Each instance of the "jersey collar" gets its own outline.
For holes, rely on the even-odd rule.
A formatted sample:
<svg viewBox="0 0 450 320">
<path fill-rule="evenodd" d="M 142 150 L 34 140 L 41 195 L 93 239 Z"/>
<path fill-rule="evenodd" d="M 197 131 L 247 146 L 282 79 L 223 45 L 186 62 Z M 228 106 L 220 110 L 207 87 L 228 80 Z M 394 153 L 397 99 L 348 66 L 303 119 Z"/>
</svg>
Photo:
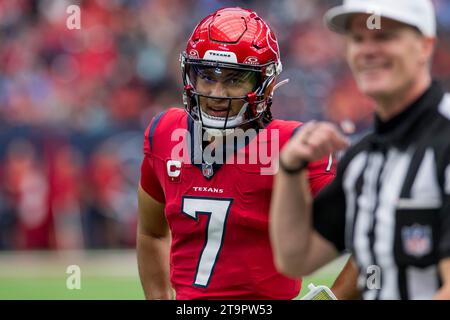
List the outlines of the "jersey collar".
<svg viewBox="0 0 450 320">
<path fill-rule="evenodd" d="M 188 143 L 190 140 L 190 147 L 188 148 L 189 156 L 191 164 L 195 166 L 201 170 L 204 177 L 209 180 L 212 179 L 213 175 L 222 167 L 222 163 L 215 163 L 208 164 L 204 162 L 203 155 L 202 140 L 203 136 L 203 132 L 201 128 L 192 118 L 188 116 L 187 119 L 187 126 L 190 139 L 187 139 Z M 232 154 L 236 154 L 238 148 L 237 147 L 236 141 L 234 141 L 234 145 L 229 149 L 226 148 L 227 143 L 223 148 L 224 159 L 226 159 Z M 252 139 L 246 139 L 245 144 L 243 147 L 244 148 L 249 144 Z M 265 129 L 272 121 L 270 121 L 263 124 Z M 259 134 L 260 128 L 255 128 Z"/>
<path fill-rule="evenodd" d="M 444 95 L 444 91 L 437 81 L 433 81 L 429 88 L 414 102 L 402 112 L 391 119 L 384 122 L 375 114 L 375 118 L 374 129 L 375 129 L 373 142 L 376 144 L 380 144 L 384 145 L 391 144 L 395 145 L 401 148 L 407 147 L 410 143 L 412 141 L 417 138 L 417 134 L 420 134 L 420 130 L 421 126 L 427 125 L 426 119 L 432 117 Z"/>
</svg>

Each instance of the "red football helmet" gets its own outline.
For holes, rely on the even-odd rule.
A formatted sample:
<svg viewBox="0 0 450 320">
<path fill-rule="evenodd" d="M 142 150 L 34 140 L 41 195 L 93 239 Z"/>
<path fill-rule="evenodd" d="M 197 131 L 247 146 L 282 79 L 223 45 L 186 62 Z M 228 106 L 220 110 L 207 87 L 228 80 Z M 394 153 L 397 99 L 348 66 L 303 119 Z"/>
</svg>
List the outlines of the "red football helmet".
<svg viewBox="0 0 450 320">
<path fill-rule="evenodd" d="M 225 129 L 235 128 L 251 121 L 260 119 L 265 115 L 270 115 L 270 109 L 272 98 L 272 92 L 266 92 L 268 87 L 274 84 L 275 78 L 282 72 L 278 43 L 272 29 L 253 11 L 240 8 L 225 8 L 219 10 L 203 19 L 195 28 L 187 44 L 186 51 L 181 54 L 181 63 L 184 86 L 183 100 L 186 111 L 194 120 L 200 122 L 204 128 Z M 253 79 L 255 84 L 254 88 L 243 96 L 223 97 L 200 94 L 196 88 L 196 80 L 197 76 L 206 77 L 202 74 L 206 69 L 221 74 L 224 69 L 239 75 L 239 81 Z M 218 100 L 223 99 L 228 100 L 228 109 L 225 117 L 217 117 L 206 113 L 200 107 L 200 97 Z M 229 116 L 233 99 L 243 101 L 243 106 L 237 115 Z"/>
</svg>

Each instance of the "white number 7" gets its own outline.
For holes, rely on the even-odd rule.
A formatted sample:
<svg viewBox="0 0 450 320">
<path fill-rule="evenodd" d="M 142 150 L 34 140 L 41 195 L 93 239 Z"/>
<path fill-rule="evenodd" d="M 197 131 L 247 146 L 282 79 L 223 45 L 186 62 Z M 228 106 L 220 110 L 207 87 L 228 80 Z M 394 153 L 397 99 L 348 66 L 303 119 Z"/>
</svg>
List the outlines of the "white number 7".
<svg viewBox="0 0 450 320">
<path fill-rule="evenodd" d="M 192 218 L 198 221 L 198 214 L 204 214 L 208 216 L 206 238 L 199 260 L 195 277 L 194 285 L 203 287 L 207 287 L 220 252 L 223 242 L 225 226 L 231 204 L 234 199 L 189 197 L 185 196 L 182 200 L 182 212 Z"/>
<path fill-rule="evenodd" d="M 329 172 L 331 169 L 333 159 L 333 155 L 331 153 L 329 154 L 328 163 L 326 168 L 326 172 Z"/>
</svg>

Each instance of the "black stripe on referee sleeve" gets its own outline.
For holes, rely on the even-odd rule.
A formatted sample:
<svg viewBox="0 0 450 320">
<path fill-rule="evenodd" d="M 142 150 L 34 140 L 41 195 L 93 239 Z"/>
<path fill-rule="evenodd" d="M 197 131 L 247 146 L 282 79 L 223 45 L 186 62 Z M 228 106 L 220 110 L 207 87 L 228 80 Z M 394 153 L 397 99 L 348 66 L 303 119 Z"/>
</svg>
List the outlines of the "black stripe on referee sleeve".
<svg viewBox="0 0 450 320">
<path fill-rule="evenodd" d="M 408 289 L 406 275 L 406 267 L 404 266 L 398 266 L 398 276 L 397 278 L 399 291 L 399 295 L 401 300 L 408 300 L 409 298 L 408 293 Z"/>
<path fill-rule="evenodd" d="M 378 265 L 378 261 L 377 256 L 375 252 L 375 246 L 376 240 L 375 231 L 378 223 L 377 214 L 376 214 L 379 207 L 381 201 L 380 197 L 381 183 L 382 183 L 381 179 L 384 174 L 384 170 L 386 169 L 386 152 L 383 155 L 383 163 L 379 170 L 378 177 L 376 183 L 376 200 L 375 205 L 373 209 L 372 220 L 372 225 L 368 234 L 370 253 L 372 260 L 373 265 Z M 376 296 L 375 300 L 380 300 L 381 289 L 376 291 Z M 382 239 L 378 239 L 378 241 L 382 241 Z"/>
<path fill-rule="evenodd" d="M 316 231 L 333 244 L 339 252 L 345 251 L 345 196 L 342 187 L 342 181 L 338 175 L 332 182 L 320 191 L 314 200 L 313 205 L 313 225 Z"/>
</svg>

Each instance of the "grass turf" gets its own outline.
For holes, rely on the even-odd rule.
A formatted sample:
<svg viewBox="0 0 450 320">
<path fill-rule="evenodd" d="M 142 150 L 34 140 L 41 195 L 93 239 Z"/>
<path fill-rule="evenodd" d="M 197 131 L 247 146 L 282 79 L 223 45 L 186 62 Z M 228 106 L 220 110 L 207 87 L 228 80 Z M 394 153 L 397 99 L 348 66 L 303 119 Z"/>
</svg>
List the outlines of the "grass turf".
<svg viewBox="0 0 450 320">
<path fill-rule="evenodd" d="M 35 300 L 36 299 L 50 300 L 59 299 L 65 300 L 69 299 L 104 300 L 112 300 L 119 299 L 123 300 L 136 299 L 143 299 L 144 297 L 138 278 L 121 276 L 115 277 L 88 276 L 82 278 L 81 290 L 70 290 L 66 288 L 66 280 L 63 276 L 62 278 L 54 277 L 18 278 L 0 278 L 0 299 L 4 300 L 15 299 Z"/>
<path fill-rule="evenodd" d="M 46 300 L 60 299 L 65 300 L 79 299 L 88 300 L 135 300 L 144 299 L 143 293 L 137 273 L 134 252 L 126 252 L 102 253 L 95 252 L 74 260 L 79 261 L 82 272 L 80 290 L 69 290 L 66 286 L 66 280 L 69 275 L 65 273 L 68 259 L 56 259 L 46 253 L 42 255 L 34 253 L 30 255 L 10 253 L 6 255 L 0 255 L 0 300 L 24 299 L 29 300 L 41 299 Z M 308 292 L 308 284 L 312 282 L 316 285 L 322 284 L 330 287 L 342 266 L 342 262 L 338 262 L 333 265 L 309 277 L 304 278 L 302 289 L 298 299 Z"/>
<path fill-rule="evenodd" d="M 81 290 L 68 290 L 65 285 L 66 278 L 50 277 L 41 277 L 25 279 L 23 278 L 4 278 L 0 277 L 0 300 L 13 300 L 18 299 L 33 300 L 37 299 L 50 300 L 58 299 L 67 300 L 75 299 L 92 300 L 138 300 L 144 298 L 138 278 L 121 276 L 113 277 L 87 276 L 89 277 L 83 277 Z M 303 290 L 297 298 L 298 299 L 308 292 L 307 286 L 311 281 L 316 285 L 321 284 L 331 286 L 334 280 L 334 276 L 307 277 L 303 283 Z"/>
</svg>

